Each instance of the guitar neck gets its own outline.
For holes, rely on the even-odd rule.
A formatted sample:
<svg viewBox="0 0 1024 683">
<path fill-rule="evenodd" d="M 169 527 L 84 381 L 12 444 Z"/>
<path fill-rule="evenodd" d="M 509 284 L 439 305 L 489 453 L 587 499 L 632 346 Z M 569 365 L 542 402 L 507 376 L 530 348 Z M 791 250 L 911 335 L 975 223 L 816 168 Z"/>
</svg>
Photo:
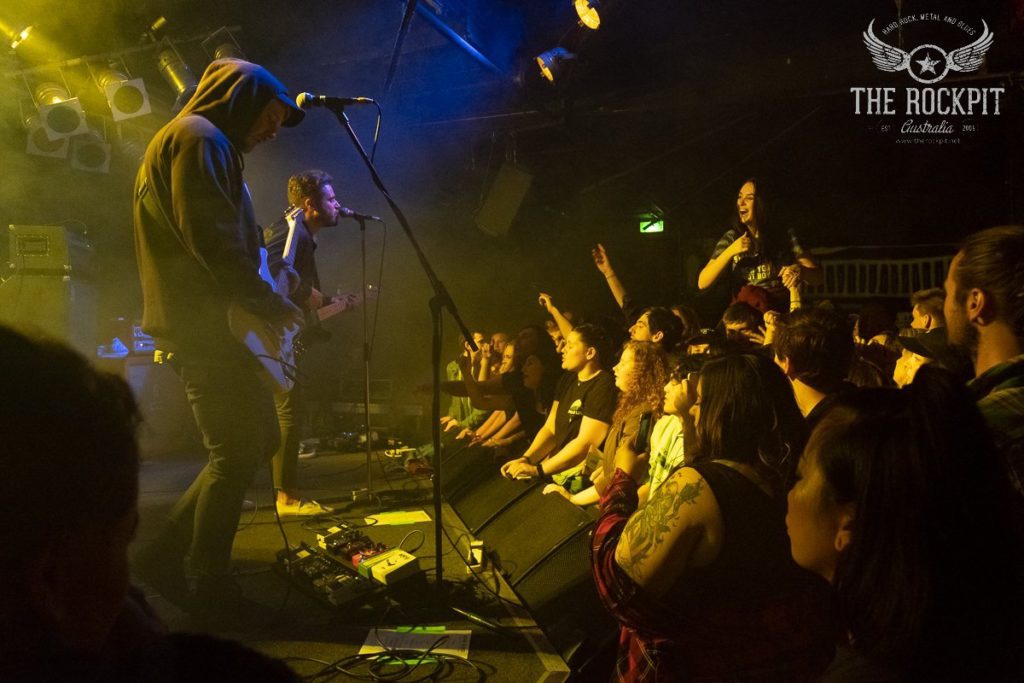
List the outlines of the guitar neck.
<svg viewBox="0 0 1024 683">
<path fill-rule="evenodd" d="M 322 322 L 342 312 L 348 308 L 347 302 L 343 300 L 339 300 L 322 307 L 316 310 L 317 319 Z"/>
</svg>

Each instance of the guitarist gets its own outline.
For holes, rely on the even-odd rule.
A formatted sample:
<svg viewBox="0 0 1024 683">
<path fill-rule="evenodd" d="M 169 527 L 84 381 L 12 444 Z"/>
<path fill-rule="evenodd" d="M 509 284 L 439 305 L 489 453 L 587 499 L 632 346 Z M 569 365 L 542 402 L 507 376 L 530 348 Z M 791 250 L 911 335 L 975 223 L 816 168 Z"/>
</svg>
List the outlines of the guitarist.
<svg viewBox="0 0 1024 683">
<path fill-rule="evenodd" d="M 143 329 L 155 338 L 159 350 L 181 377 L 198 426 L 209 451 L 207 464 L 169 513 L 167 526 L 135 557 L 134 574 L 184 610 L 200 610 L 212 616 L 235 614 L 245 604 L 230 572 L 231 551 L 244 496 L 260 463 L 274 452 L 278 438 L 271 390 L 260 380 L 261 365 L 230 333 L 227 309 L 237 304 L 278 328 L 298 323 L 299 310 L 258 275 L 260 238 L 250 197 L 242 177 L 243 155 L 275 137 L 281 126 L 295 126 L 304 118 L 279 81 L 262 67 L 238 59 L 221 59 L 209 64 L 190 102 L 152 138 L 136 178 L 134 200 L 134 236 L 144 304 Z M 184 561 L 187 555 L 197 580 L 194 596 L 186 580 Z"/>
<path fill-rule="evenodd" d="M 302 308 L 309 323 L 303 335 L 317 332 L 326 335 L 318 326 L 316 310 L 332 302 L 322 293 L 315 259 L 316 237 L 320 230 L 338 225 L 341 209 L 332 185 L 333 178 L 323 170 L 308 170 L 293 175 L 288 182 L 287 194 L 290 205 L 301 210 L 294 218 L 294 230 L 290 230 L 288 222 L 284 217 L 264 231 L 268 252 L 268 261 L 272 275 L 276 278 L 291 265 L 289 288 L 291 301 Z M 312 500 L 301 499 L 297 484 L 297 464 L 301 425 L 305 411 L 300 381 L 291 389 L 274 395 L 281 435 L 280 445 L 273 458 L 273 475 L 277 508 L 280 516 L 309 516 L 328 513 L 333 510 Z"/>
</svg>

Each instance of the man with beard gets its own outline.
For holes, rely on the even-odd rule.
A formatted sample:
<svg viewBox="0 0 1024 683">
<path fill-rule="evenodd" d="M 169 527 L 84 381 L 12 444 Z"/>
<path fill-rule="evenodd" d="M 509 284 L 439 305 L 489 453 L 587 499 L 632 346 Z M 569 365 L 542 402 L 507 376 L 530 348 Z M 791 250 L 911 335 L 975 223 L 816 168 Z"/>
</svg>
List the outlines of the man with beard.
<svg viewBox="0 0 1024 683">
<path fill-rule="evenodd" d="M 1024 495 L 1024 226 L 1000 226 L 981 231 L 968 237 L 951 263 L 945 283 L 944 311 L 950 344 L 967 348 L 974 360 L 975 378 L 968 383 L 991 430 L 998 447 L 1005 457 L 1010 477 L 1018 492 Z"/>
<path fill-rule="evenodd" d="M 268 264 L 274 278 L 285 266 L 285 250 L 290 248 L 289 259 L 298 278 L 292 278 L 289 299 L 304 310 L 309 321 L 304 335 L 327 335 L 319 327 L 315 311 L 331 302 L 331 298 L 322 294 L 315 258 L 316 237 L 323 228 L 337 226 L 342 207 L 336 197 L 332 177 L 324 171 L 314 169 L 295 174 L 288 181 L 287 193 L 290 206 L 301 211 L 294 217 L 294 231 L 290 230 L 289 220 L 282 218 L 263 232 L 268 251 Z M 328 513 L 333 510 L 312 500 L 302 500 L 297 487 L 297 465 L 300 437 L 300 429 L 304 408 L 301 385 L 297 382 L 291 390 L 276 393 L 274 397 L 281 433 L 281 442 L 273 458 L 273 475 L 278 512 L 283 516 L 309 516 Z"/>
</svg>

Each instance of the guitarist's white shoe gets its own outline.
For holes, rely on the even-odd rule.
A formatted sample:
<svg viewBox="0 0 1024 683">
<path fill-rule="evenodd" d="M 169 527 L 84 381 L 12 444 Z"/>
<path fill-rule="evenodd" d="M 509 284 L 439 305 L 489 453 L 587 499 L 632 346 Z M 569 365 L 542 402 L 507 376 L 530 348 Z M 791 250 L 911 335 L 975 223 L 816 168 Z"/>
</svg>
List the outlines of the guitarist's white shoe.
<svg viewBox="0 0 1024 683">
<path fill-rule="evenodd" d="M 288 516 L 314 516 L 334 513 L 334 509 L 312 500 L 301 500 L 293 503 L 277 503 L 277 510 L 279 515 L 283 517 Z"/>
</svg>

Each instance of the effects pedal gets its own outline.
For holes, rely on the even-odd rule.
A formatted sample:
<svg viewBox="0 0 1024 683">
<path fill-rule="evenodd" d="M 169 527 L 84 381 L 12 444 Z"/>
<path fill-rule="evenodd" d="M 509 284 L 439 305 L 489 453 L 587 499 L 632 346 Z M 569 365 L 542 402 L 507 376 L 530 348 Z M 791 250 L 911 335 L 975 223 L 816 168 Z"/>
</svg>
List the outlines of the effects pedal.
<svg viewBox="0 0 1024 683">
<path fill-rule="evenodd" d="M 334 606 L 340 606 L 370 600 L 382 591 L 377 584 L 353 570 L 351 566 L 329 555 L 319 548 L 309 546 L 303 542 L 298 548 L 278 551 L 275 569 L 297 584 L 299 587 Z"/>
<path fill-rule="evenodd" d="M 405 551 L 398 548 L 394 548 L 362 559 L 358 566 L 359 574 L 385 585 L 392 585 L 404 579 L 417 575 L 421 572 L 418 558 Z"/>
</svg>

